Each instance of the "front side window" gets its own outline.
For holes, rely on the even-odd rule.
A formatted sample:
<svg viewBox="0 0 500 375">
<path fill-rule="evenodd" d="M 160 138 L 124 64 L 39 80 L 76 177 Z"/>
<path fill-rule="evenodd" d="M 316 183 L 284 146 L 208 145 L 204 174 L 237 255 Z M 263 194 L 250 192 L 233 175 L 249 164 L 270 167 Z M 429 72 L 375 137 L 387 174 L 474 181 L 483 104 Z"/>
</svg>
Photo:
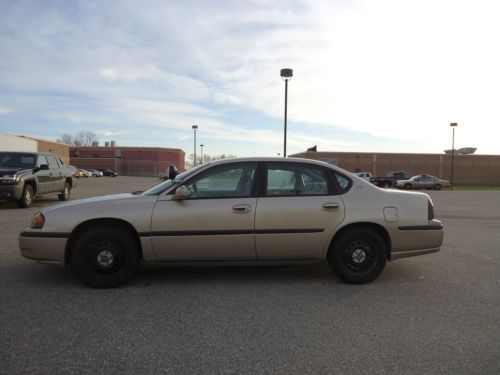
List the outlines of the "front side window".
<svg viewBox="0 0 500 375">
<path fill-rule="evenodd" d="M 312 165 L 292 164 L 287 164 L 277 163 L 275 164 L 269 164 L 267 170 L 267 176 L 265 194 L 267 196 L 290 196 L 328 195 L 329 190 L 328 183 L 328 178 L 322 167 Z"/>
<path fill-rule="evenodd" d="M 189 181 L 185 185 L 188 190 L 188 199 L 211 198 L 249 197 L 251 195 L 257 167 L 257 163 L 251 163 L 247 164 L 227 165 L 212 168 Z"/>
<path fill-rule="evenodd" d="M 59 168 L 59 166 L 55 157 L 50 155 L 47 155 L 47 160 L 49 165 L 49 169 L 55 169 Z"/>
</svg>

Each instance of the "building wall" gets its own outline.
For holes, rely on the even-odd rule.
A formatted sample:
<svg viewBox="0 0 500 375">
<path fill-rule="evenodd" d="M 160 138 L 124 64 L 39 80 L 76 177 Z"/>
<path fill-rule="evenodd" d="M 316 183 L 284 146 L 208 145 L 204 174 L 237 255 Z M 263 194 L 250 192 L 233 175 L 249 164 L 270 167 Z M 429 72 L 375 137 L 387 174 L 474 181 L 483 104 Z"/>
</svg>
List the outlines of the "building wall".
<svg viewBox="0 0 500 375">
<path fill-rule="evenodd" d="M 69 145 L 65 144 L 38 139 L 37 140 L 37 152 L 49 152 L 58 155 L 62 159 L 65 164 L 70 164 L 69 151 Z"/>
<path fill-rule="evenodd" d="M 34 140 L 21 137 L 9 134 L 4 133 L 0 133 L 0 151 L 20 151 L 33 152 L 37 152 L 37 142 Z"/>
<path fill-rule="evenodd" d="M 96 168 L 110 169 L 117 172 L 121 175 L 121 166 L 122 160 L 115 158 L 71 158 L 70 164 L 78 168 L 87 169 L 98 169 Z"/>
<path fill-rule="evenodd" d="M 123 175 L 150 176 L 156 176 L 165 173 L 166 169 L 169 164 L 175 164 L 180 171 L 185 170 L 185 152 L 179 149 L 160 148 L 123 147 L 71 147 L 70 151 L 71 163 L 76 166 L 81 165 L 82 168 L 102 168 L 94 164 L 97 160 L 116 159 L 121 161 L 114 170 Z"/>
<path fill-rule="evenodd" d="M 345 152 L 305 152 L 289 156 L 294 157 L 300 157 L 318 160 L 325 159 L 335 159 L 338 166 L 351 172 L 362 171 L 372 172 L 376 176 L 385 176 L 387 172 L 404 170 L 414 175 L 419 174 L 430 174 L 446 180 L 451 180 L 451 155 L 437 154 L 357 153 Z M 470 154 L 468 155 L 454 155 L 454 183 L 500 184 L 500 155 L 482 155 Z"/>
</svg>

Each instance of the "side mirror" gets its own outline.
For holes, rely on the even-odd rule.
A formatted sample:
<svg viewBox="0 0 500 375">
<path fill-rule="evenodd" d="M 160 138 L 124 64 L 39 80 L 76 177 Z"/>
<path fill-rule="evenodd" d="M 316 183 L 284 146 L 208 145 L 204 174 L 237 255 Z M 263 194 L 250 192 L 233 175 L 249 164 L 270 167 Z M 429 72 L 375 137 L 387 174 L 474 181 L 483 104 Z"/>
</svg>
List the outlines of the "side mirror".
<svg viewBox="0 0 500 375">
<path fill-rule="evenodd" d="M 185 200 L 189 195 L 188 189 L 183 185 L 182 185 L 177 188 L 173 197 L 173 200 Z"/>
<path fill-rule="evenodd" d="M 47 164 L 42 164 L 39 166 L 39 170 L 49 170 L 49 165 Z"/>
<path fill-rule="evenodd" d="M 168 179 L 172 179 L 172 180 L 177 176 L 178 172 L 178 171 L 175 165 L 171 164 L 167 166 L 166 178 Z"/>
</svg>

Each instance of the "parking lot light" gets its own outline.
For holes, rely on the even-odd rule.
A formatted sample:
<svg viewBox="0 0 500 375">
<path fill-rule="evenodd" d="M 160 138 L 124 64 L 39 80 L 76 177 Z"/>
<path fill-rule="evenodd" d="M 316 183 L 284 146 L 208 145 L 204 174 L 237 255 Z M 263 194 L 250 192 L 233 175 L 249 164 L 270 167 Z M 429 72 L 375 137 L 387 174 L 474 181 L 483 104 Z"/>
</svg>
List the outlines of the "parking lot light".
<svg viewBox="0 0 500 375">
<path fill-rule="evenodd" d="M 454 178 L 454 153 L 455 151 L 454 147 L 455 129 L 458 125 L 458 123 L 450 123 L 450 127 L 452 127 L 452 141 L 451 160 L 451 171 L 450 186 L 450 190 L 453 190 Z"/>
</svg>

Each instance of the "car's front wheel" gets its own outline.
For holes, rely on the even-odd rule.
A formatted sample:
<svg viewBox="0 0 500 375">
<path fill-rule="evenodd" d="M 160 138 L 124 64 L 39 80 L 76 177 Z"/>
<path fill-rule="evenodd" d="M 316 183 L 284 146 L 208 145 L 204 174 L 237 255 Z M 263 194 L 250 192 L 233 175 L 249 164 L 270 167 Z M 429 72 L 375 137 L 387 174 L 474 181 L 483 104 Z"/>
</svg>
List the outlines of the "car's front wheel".
<svg viewBox="0 0 500 375">
<path fill-rule="evenodd" d="M 440 184 L 436 184 L 434 187 L 435 190 L 441 190 L 442 186 Z"/>
<path fill-rule="evenodd" d="M 136 272 L 139 262 L 139 257 L 135 239 L 125 231 L 113 227 L 105 226 L 101 226 L 90 230 L 77 239 L 72 253 L 71 264 L 78 278 L 85 284 L 94 288 L 111 288 L 119 286 L 127 282 Z"/>
<path fill-rule="evenodd" d="M 26 184 L 23 189 L 23 190 L 21 198 L 16 201 L 17 206 L 20 208 L 27 208 L 31 207 L 32 204 L 34 199 L 34 190 L 32 186 L 30 184 Z"/>
<path fill-rule="evenodd" d="M 71 187 L 68 181 L 67 183 L 66 181 L 65 186 L 63 192 L 60 194 L 58 194 L 58 199 L 61 201 L 66 201 L 69 199 L 70 195 Z"/>
<path fill-rule="evenodd" d="M 408 183 L 404 185 L 404 188 L 408 190 L 412 188 L 412 185 Z"/>
<path fill-rule="evenodd" d="M 384 268 L 387 260 L 387 249 L 385 244 L 380 235 L 373 230 L 368 228 L 352 228 L 341 234 L 340 238 L 336 239 L 328 254 L 328 262 L 330 266 L 340 279 L 346 282 L 354 284 L 365 284 L 377 278 Z"/>
</svg>

